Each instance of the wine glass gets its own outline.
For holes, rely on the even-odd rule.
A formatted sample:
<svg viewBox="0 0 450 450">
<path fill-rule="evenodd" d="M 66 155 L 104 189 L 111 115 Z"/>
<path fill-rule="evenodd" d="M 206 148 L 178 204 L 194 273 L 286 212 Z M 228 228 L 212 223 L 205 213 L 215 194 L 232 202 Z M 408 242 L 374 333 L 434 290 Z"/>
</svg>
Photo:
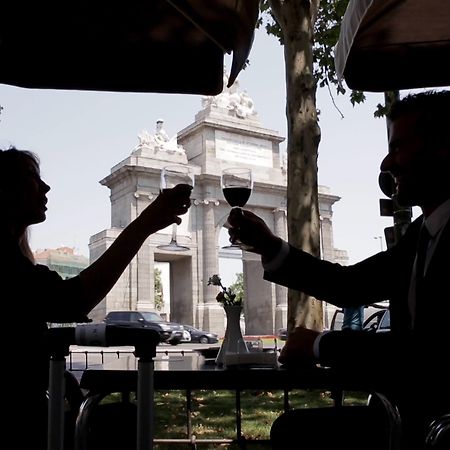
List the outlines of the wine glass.
<svg viewBox="0 0 450 450">
<path fill-rule="evenodd" d="M 162 192 L 168 189 L 171 189 L 179 184 L 186 184 L 193 187 L 194 185 L 194 176 L 190 167 L 183 165 L 170 165 L 172 166 L 167 166 L 162 169 L 160 183 L 160 191 Z M 185 251 L 189 250 L 189 247 L 183 246 L 177 243 L 177 223 L 172 223 L 172 233 L 171 240 L 169 244 L 156 246 L 159 249 L 169 251 Z"/>
<path fill-rule="evenodd" d="M 245 206 L 252 192 L 253 184 L 252 172 L 250 168 L 238 167 L 233 168 L 227 168 L 222 171 L 221 180 L 221 186 L 223 194 L 228 204 L 233 208 L 239 208 Z M 232 249 L 235 248 L 243 248 L 243 244 L 238 242 L 222 248 Z M 228 228 L 227 222 L 224 226 Z"/>
</svg>

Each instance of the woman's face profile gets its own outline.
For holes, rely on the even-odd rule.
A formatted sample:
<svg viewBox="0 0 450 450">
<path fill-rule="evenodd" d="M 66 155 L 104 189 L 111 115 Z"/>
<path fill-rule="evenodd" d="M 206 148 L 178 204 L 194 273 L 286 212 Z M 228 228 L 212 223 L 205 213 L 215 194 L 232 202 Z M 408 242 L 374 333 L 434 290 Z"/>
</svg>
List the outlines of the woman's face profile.
<svg viewBox="0 0 450 450">
<path fill-rule="evenodd" d="M 4 193 L 7 197 L 6 202 L 7 213 L 13 223 L 12 225 L 18 227 L 25 227 L 45 221 L 46 217 L 47 192 L 51 189 L 41 178 L 38 164 L 30 156 L 25 156 L 17 160 L 10 172 L 9 183 L 5 186 Z"/>
</svg>

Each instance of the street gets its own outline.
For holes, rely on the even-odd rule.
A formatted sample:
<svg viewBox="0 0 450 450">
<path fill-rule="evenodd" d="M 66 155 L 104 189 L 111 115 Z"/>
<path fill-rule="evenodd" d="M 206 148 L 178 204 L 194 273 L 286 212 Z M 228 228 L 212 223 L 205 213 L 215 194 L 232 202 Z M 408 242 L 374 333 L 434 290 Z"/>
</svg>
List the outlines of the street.
<svg viewBox="0 0 450 450">
<path fill-rule="evenodd" d="M 99 368 L 120 358 L 124 358 L 133 355 L 134 350 L 133 346 L 102 347 L 84 346 L 77 346 L 75 345 L 70 347 L 70 353 L 66 360 L 66 368 L 76 374 L 88 369 Z M 212 344 L 188 343 L 181 343 L 177 345 L 161 344 L 157 346 L 157 354 L 156 358 L 166 357 L 170 355 L 179 356 L 199 350 L 204 352 L 210 348 L 213 355 L 220 347 L 220 343 Z M 275 343 L 264 343 L 264 349 L 275 348 Z M 278 340 L 276 344 L 279 350 L 284 345 L 284 341 Z"/>
</svg>

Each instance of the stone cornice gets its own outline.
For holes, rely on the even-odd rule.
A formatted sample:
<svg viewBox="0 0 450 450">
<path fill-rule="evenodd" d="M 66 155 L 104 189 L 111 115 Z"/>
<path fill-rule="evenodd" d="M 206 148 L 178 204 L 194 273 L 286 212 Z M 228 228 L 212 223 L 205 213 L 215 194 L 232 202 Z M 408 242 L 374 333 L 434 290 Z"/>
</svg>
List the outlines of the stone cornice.
<svg viewBox="0 0 450 450">
<path fill-rule="evenodd" d="M 246 123 L 245 120 L 235 121 L 226 120 L 221 117 L 215 118 L 207 117 L 203 117 L 182 130 L 178 134 L 178 140 L 181 141 L 186 137 L 202 127 L 209 127 L 215 130 L 221 130 L 233 133 L 237 133 L 264 139 L 265 138 L 280 143 L 286 139 L 279 135 L 276 131 L 254 125 L 250 123 Z"/>
<path fill-rule="evenodd" d="M 203 205 L 210 205 L 219 206 L 221 202 L 217 199 L 211 198 L 207 198 L 202 200 L 200 199 L 194 199 L 192 203 L 196 206 Z"/>
</svg>

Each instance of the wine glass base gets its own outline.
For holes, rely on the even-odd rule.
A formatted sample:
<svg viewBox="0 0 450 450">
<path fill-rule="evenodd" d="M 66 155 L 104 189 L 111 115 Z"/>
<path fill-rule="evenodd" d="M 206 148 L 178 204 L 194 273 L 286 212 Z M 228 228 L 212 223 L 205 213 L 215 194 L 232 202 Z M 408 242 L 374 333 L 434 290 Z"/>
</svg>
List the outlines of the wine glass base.
<svg viewBox="0 0 450 450">
<path fill-rule="evenodd" d="M 235 244 L 231 244 L 226 246 L 221 247 L 221 249 L 228 250 L 241 250 L 241 247 L 239 245 Z"/>
<path fill-rule="evenodd" d="M 242 251 L 254 252 L 254 250 L 255 250 L 253 246 L 248 245 L 244 244 L 240 244 L 239 247 Z"/>
<path fill-rule="evenodd" d="M 239 244 L 232 244 L 225 246 L 221 247 L 221 249 L 226 250 L 236 250 L 253 252 L 254 251 L 254 247 L 241 243 Z"/>
<path fill-rule="evenodd" d="M 191 250 L 189 249 L 191 248 L 184 246 L 174 243 L 169 243 L 171 244 L 161 245 L 157 246 L 158 249 L 168 251 L 173 251 L 178 252 Z"/>
</svg>

